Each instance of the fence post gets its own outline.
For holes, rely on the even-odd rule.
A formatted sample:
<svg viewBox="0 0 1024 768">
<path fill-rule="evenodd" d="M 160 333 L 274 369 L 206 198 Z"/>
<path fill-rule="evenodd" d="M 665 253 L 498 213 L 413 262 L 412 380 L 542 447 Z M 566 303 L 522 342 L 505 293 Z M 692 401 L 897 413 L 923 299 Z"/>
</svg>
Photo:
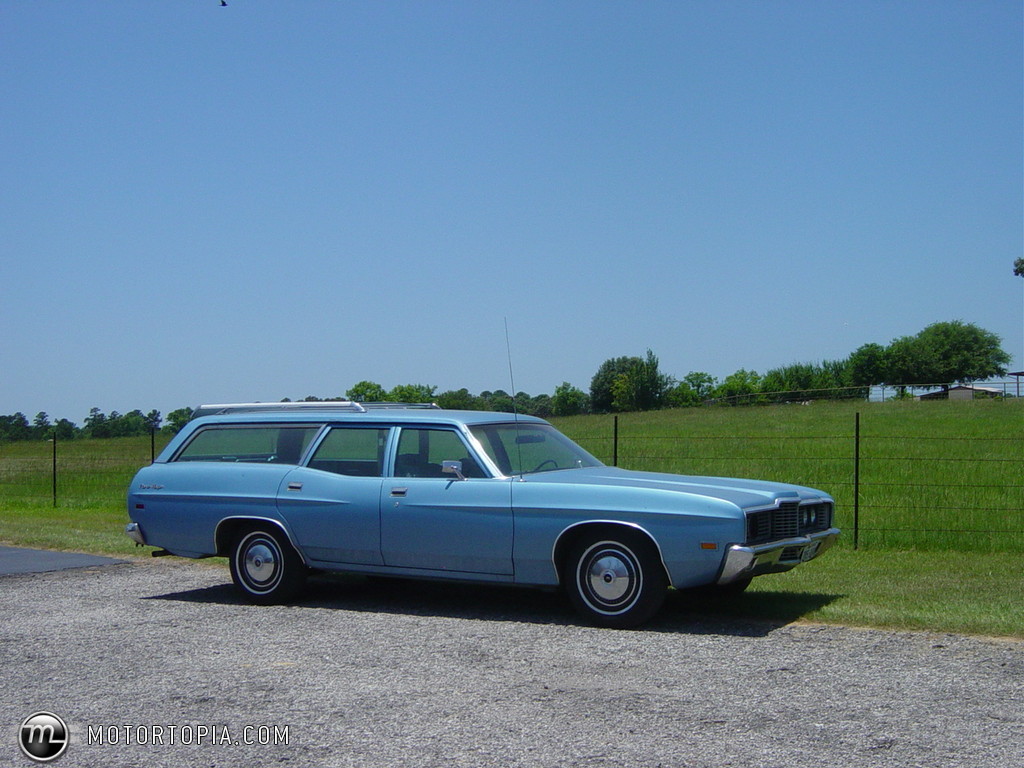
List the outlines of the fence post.
<svg viewBox="0 0 1024 768">
<path fill-rule="evenodd" d="M 155 463 L 155 436 L 156 430 L 151 428 L 150 432 L 151 440 L 151 464 Z"/>
<path fill-rule="evenodd" d="M 618 467 L 618 439 L 619 433 L 618 426 L 618 415 L 614 415 L 613 420 L 613 466 Z"/>
<path fill-rule="evenodd" d="M 57 507 L 57 445 L 58 441 L 56 428 L 54 428 L 51 443 L 52 441 L 52 506 Z"/>
<path fill-rule="evenodd" d="M 860 484 L 860 412 L 855 412 L 854 460 L 854 540 L 853 546 L 856 551 L 859 546 L 859 516 Z"/>
</svg>

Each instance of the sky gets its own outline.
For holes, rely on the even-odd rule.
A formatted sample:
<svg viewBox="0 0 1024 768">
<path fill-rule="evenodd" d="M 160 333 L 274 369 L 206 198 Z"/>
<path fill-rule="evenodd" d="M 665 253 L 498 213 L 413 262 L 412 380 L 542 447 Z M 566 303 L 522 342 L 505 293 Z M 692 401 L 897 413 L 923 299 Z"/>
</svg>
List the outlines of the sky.
<svg viewBox="0 0 1024 768">
<path fill-rule="evenodd" d="M 458 389 L 550 393 L 564 381 L 586 390 L 603 360 L 654 350 L 665 374 L 706 371 L 714 376 L 845 357 L 863 343 L 886 343 L 938 321 L 965 320 L 999 334 L 1016 370 L 1024 370 L 1024 281 L 1012 272 L 1022 252 L 1024 196 L 1024 5 L 1018 0 L 900 2 L 807 0 L 711 2 L 295 0 L 152 0 L 146 3 L 0 0 L 0 411 L 83 421 L 90 411 L 169 410 L 202 403 L 341 396 L 359 380 Z"/>
</svg>

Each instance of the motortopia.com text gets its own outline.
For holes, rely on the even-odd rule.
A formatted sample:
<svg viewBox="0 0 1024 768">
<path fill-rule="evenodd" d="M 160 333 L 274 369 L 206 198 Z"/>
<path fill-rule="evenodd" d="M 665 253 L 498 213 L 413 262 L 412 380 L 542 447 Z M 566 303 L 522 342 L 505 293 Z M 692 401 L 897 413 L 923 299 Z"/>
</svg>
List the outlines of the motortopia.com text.
<svg viewBox="0 0 1024 768">
<path fill-rule="evenodd" d="M 87 740 L 88 745 L 146 745 L 171 746 L 175 745 L 196 746 L 289 745 L 289 726 L 267 725 L 248 725 L 234 729 L 225 725 L 136 725 L 122 724 L 103 726 L 88 725 Z"/>
</svg>

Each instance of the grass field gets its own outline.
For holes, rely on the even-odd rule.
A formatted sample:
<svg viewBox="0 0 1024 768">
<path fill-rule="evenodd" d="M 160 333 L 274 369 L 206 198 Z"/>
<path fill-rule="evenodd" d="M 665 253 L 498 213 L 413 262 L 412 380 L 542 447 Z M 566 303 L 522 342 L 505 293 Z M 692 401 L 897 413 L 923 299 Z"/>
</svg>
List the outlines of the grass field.
<svg viewBox="0 0 1024 768">
<path fill-rule="evenodd" d="M 849 534 L 844 544 L 853 544 L 855 423 L 860 412 L 860 546 L 928 551 L 1024 552 L 1024 400 L 964 402 L 816 403 L 809 405 L 688 409 L 620 415 L 619 419 L 618 464 L 626 468 L 689 474 L 739 476 L 796 483 L 824 489 L 836 498 L 839 525 Z M 557 426 L 603 460 L 611 464 L 613 424 L 611 416 L 588 416 L 557 420 Z"/>
<path fill-rule="evenodd" d="M 1024 638 L 1024 601 L 1020 600 L 1024 584 L 1020 553 L 940 553 L 874 549 L 858 551 L 841 547 L 830 551 L 817 560 L 786 573 L 758 578 L 737 602 L 720 606 L 701 606 L 706 610 L 772 621 L 789 619 L 848 625 Z"/>
<path fill-rule="evenodd" d="M 1021 565 L 1024 549 L 1024 401 L 851 403 L 676 410 L 619 416 L 618 464 L 628 468 L 696 474 L 731 475 L 796 482 L 822 488 L 836 496 L 838 523 L 845 534 L 838 547 L 816 561 L 788 573 L 757 579 L 747 594 L 726 602 L 695 601 L 699 611 L 775 621 L 802 619 L 831 623 L 1024 637 L 1024 570 Z M 122 533 L 125 521 L 124 492 L 134 471 L 150 461 L 150 438 L 67 442 L 58 445 L 57 506 L 52 501 L 52 445 L 47 443 L 0 443 L 0 541 L 11 544 L 124 555 L 142 554 Z M 556 420 L 559 427 L 606 462 L 612 457 L 612 417 L 590 416 Z M 852 551 L 854 419 L 859 410 L 861 435 L 860 549 Z"/>
</svg>

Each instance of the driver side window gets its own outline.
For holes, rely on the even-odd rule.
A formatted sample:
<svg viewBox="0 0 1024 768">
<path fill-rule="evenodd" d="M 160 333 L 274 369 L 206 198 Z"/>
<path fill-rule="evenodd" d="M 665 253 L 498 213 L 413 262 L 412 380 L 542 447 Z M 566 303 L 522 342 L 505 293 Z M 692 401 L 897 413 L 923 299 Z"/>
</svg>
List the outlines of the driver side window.
<svg viewBox="0 0 1024 768">
<path fill-rule="evenodd" d="M 442 472 L 442 461 L 458 460 L 462 462 L 462 473 L 467 478 L 484 478 L 486 475 L 461 437 L 453 430 L 431 429 L 403 428 L 399 437 L 394 473 L 396 477 L 452 478 Z"/>
</svg>

